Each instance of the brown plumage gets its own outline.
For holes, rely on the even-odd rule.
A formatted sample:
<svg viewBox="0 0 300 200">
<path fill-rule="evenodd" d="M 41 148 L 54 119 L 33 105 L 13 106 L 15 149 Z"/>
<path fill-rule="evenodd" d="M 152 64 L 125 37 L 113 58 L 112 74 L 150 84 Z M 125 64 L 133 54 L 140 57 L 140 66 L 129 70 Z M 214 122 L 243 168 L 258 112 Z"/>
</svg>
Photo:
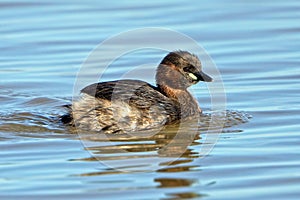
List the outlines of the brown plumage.
<svg viewBox="0 0 300 200">
<path fill-rule="evenodd" d="M 61 119 L 64 123 L 72 125 L 82 129 L 96 131 L 102 131 L 106 133 L 126 133 L 136 131 L 146 130 L 163 126 L 194 115 L 198 115 L 202 112 L 196 101 L 187 90 L 188 87 L 200 81 L 213 81 L 210 77 L 202 72 L 200 60 L 196 56 L 186 51 L 176 51 L 168 54 L 161 62 L 157 69 L 156 78 L 156 87 L 139 80 L 122 80 L 96 83 L 88 86 L 81 90 L 82 94 L 81 98 L 73 103 L 68 114 L 64 115 Z"/>
</svg>

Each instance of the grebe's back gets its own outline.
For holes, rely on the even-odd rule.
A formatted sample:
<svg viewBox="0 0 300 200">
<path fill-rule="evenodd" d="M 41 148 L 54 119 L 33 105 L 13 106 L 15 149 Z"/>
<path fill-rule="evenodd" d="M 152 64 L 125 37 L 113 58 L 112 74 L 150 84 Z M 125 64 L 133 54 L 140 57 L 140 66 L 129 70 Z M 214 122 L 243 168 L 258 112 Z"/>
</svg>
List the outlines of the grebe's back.
<svg viewBox="0 0 300 200">
<path fill-rule="evenodd" d="M 158 88 L 151 85 L 145 82 L 137 80 L 120 80 L 118 81 L 104 82 L 92 84 L 82 89 L 82 95 L 79 100 L 74 102 L 72 106 L 72 123 L 77 127 L 89 130 L 98 131 L 104 131 L 107 133 L 119 133 L 149 129 L 161 126 L 172 122 L 180 118 L 180 105 L 175 101 L 169 98 L 160 92 Z"/>
</svg>

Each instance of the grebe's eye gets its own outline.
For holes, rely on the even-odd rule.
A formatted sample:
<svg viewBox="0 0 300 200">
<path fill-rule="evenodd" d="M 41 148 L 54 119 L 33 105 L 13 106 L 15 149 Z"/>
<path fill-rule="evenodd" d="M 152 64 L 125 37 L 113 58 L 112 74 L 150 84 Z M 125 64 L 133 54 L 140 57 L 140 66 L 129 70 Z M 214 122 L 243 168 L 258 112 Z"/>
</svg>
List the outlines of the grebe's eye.
<svg viewBox="0 0 300 200">
<path fill-rule="evenodd" d="M 189 65 L 183 68 L 184 73 L 185 72 L 188 72 L 193 73 L 196 71 L 195 67 L 193 65 Z"/>
<path fill-rule="evenodd" d="M 184 67 L 183 70 L 184 72 L 188 72 L 189 71 L 189 67 Z"/>
</svg>

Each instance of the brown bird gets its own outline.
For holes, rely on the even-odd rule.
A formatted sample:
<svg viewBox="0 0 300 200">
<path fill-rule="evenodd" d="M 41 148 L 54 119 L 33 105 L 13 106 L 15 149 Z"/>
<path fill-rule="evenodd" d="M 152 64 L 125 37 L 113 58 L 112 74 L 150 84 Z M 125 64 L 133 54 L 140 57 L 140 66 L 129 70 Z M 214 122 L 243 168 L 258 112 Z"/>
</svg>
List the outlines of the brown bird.
<svg viewBox="0 0 300 200">
<path fill-rule="evenodd" d="M 82 129 L 94 131 L 101 131 L 105 133 L 126 133 L 152 129 L 176 122 L 179 120 L 198 115 L 202 114 L 197 102 L 189 92 L 187 88 L 201 81 L 211 82 L 212 78 L 205 74 L 202 70 L 201 64 L 197 56 L 186 51 L 175 51 L 169 53 L 161 62 L 157 68 L 156 77 L 156 82 L 157 86 L 153 86 L 143 81 L 137 80 L 121 80 L 96 83 L 88 86 L 81 90 L 82 95 L 80 99 L 74 102 L 72 106 L 69 106 L 69 113 L 61 117 L 62 122 L 76 127 Z"/>
</svg>

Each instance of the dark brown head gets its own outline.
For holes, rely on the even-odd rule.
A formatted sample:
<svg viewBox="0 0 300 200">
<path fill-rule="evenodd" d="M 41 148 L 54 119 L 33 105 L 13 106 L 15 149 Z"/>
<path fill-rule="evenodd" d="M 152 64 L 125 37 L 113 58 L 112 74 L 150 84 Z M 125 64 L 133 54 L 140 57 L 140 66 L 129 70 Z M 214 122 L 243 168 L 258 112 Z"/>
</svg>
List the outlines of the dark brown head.
<svg viewBox="0 0 300 200">
<path fill-rule="evenodd" d="M 204 73 L 200 62 L 197 56 L 186 51 L 175 51 L 171 52 L 163 59 L 158 67 L 156 75 L 156 82 L 158 86 L 166 86 L 175 89 L 185 89 L 192 85 L 197 83 L 200 81 L 211 82 L 212 78 Z"/>
</svg>

